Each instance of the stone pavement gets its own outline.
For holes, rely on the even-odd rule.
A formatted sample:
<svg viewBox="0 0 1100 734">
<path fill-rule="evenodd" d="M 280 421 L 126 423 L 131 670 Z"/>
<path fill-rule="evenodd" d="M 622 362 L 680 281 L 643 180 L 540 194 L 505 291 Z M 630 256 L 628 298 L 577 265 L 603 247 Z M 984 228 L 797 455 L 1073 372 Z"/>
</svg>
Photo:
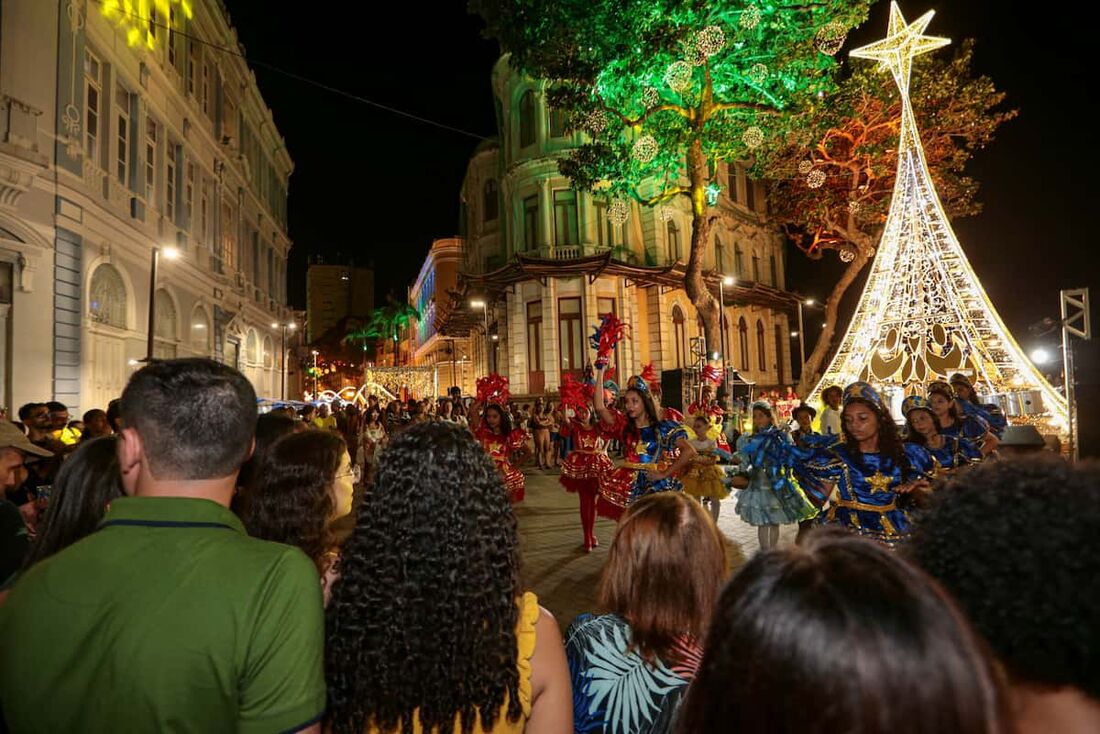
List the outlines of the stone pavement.
<svg viewBox="0 0 1100 734">
<path fill-rule="evenodd" d="M 588 555 L 583 550 L 577 498 L 560 487 L 557 470 L 526 469 L 526 499 L 516 507 L 523 556 L 522 563 L 523 587 L 536 592 L 542 605 L 554 614 L 563 630 L 577 614 L 595 610 L 600 576 L 616 524 L 602 518 L 597 520 L 596 533 L 601 545 Z M 759 548 L 756 529 L 740 520 L 734 511 L 735 501 L 732 497 L 723 502 L 718 524 L 727 543 L 727 555 L 731 571 L 742 565 Z M 797 525 L 781 527 L 780 544 L 793 543 Z"/>
</svg>

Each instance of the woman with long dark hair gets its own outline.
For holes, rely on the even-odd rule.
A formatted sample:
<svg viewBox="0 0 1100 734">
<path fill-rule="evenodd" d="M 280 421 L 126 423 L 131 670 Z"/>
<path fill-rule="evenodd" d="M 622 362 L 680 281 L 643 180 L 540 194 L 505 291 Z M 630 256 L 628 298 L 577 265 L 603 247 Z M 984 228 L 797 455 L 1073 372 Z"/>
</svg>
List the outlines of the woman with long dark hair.
<svg viewBox="0 0 1100 734">
<path fill-rule="evenodd" d="M 518 535 L 508 496 L 493 464 L 470 434 L 457 426 L 435 421 L 411 426 L 393 439 L 381 457 L 373 487 L 359 507 L 357 525 L 345 548 L 326 622 L 326 679 L 329 690 L 325 729 L 340 734 L 408 732 L 558 732 L 569 731 L 570 689 L 560 634 L 554 620 L 520 584 Z"/>
<path fill-rule="evenodd" d="M 726 557 L 719 531 L 699 503 L 682 493 L 667 492 L 646 496 L 628 508 L 619 523 L 600 585 L 600 605 L 606 612 L 600 616 L 580 615 L 566 633 L 566 649 L 574 695 L 574 731 L 587 733 L 640 732 L 659 734 L 670 731 L 681 701 L 697 670 L 715 601 L 726 574 Z"/>
<path fill-rule="evenodd" d="M 981 461 L 982 454 L 974 443 L 960 436 L 947 436 L 942 433 L 938 419 L 924 397 L 917 395 L 906 397 L 902 404 L 902 412 L 906 421 L 906 441 L 923 446 L 929 453 L 935 462 L 934 473 L 938 476 L 951 472 L 955 469 Z"/>
<path fill-rule="evenodd" d="M 110 435 L 82 442 L 77 450 L 63 462 L 51 488 L 51 493 L 43 520 L 39 523 L 37 535 L 24 562 L 23 571 L 64 549 L 95 531 L 109 503 L 123 494 L 120 480 L 116 436 Z"/>
<path fill-rule="evenodd" d="M 248 491 L 244 504 L 243 522 L 250 536 L 298 547 L 314 562 L 323 584 L 326 602 L 338 569 L 339 547 L 332 525 L 351 511 L 355 483 L 360 480 L 359 468 L 353 466 L 343 438 L 333 431 L 306 431 L 285 436 L 272 445 L 265 458 L 256 481 Z"/>
<path fill-rule="evenodd" d="M 254 439 L 255 441 L 252 455 L 241 467 L 237 482 L 237 490 L 231 501 L 231 508 L 239 517 L 243 517 L 245 511 L 244 504 L 251 493 L 248 491 L 254 484 L 259 473 L 259 469 L 267 452 L 276 441 L 284 436 L 292 434 L 303 424 L 298 420 L 286 416 L 281 412 L 270 411 L 257 417 Z"/>
<path fill-rule="evenodd" d="M 995 450 L 998 440 L 985 420 L 976 414 L 960 413 L 959 404 L 950 385 L 943 382 L 932 382 L 927 389 L 928 405 L 940 424 L 940 431 L 946 436 L 965 438 L 978 446 L 983 456 Z"/>
<path fill-rule="evenodd" d="M 660 420 L 648 383 L 640 377 L 631 377 L 623 394 L 624 414 L 608 408 L 603 390 L 595 390 L 594 408 L 602 423 L 604 433 L 622 441 L 625 461 L 623 465 L 602 477 L 598 513 L 616 520 L 630 504 L 649 494 L 665 491 L 682 491 L 682 484 L 677 477 L 690 463 L 696 453 L 690 444 L 687 429 L 678 421 Z M 603 385 L 605 366 L 601 361 L 596 368 L 595 385 Z"/>
<path fill-rule="evenodd" d="M 372 470 L 376 465 L 380 454 L 388 439 L 386 427 L 382 420 L 382 414 L 378 406 L 372 406 L 367 409 L 359 439 L 359 451 L 362 457 L 360 464 L 363 468 L 363 475 L 369 477 Z"/>
<path fill-rule="evenodd" d="M 530 455 L 530 451 L 527 447 L 528 433 L 521 427 L 513 427 L 507 407 L 508 399 L 507 380 L 496 375 L 478 379 L 478 398 L 472 406 L 470 414 L 470 427 L 485 451 L 493 461 L 513 502 L 521 502 L 525 494 L 525 477 L 517 465 Z"/>
<path fill-rule="evenodd" d="M 530 422 L 534 443 L 534 448 L 536 464 L 536 468 L 543 469 L 550 468 L 552 463 L 551 456 L 551 435 L 552 417 L 549 411 L 549 407 L 541 396 L 535 400 L 531 415 Z"/>
<path fill-rule="evenodd" d="M 969 626 L 940 587 L 925 574 L 878 545 L 841 533 L 814 533 L 803 546 L 790 546 L 754 556 L 721 593 L 707 639 L 702 662 L 682 710 L 678 730 L 685 734 L 803 732 L 846 734 L 850 732 L 890 732 L 894 734 L 1000 734 L 1012 731 L 999 676 Z"/>
<path fill-rule="evenodd" d="M 973 415 L 985 421 L 993 435 L 1000 439 L 1009 422 L 1000 407 L 994 404 L 981 404 L 976 390 L 970 379 L 962 373 L 953 373 L 949 379 L 949 384 L 955 393 L 957 407 L 965 415 Z"/>
</svg>

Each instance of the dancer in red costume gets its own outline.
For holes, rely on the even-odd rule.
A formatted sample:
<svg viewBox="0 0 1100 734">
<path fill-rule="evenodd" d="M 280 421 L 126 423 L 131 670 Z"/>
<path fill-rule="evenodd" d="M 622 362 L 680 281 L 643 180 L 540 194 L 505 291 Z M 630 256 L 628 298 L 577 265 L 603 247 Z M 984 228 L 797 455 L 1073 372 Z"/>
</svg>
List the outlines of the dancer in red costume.
<svg viewBox="0 0 1100 734">
<path fill-rule="evenodd" d="M 574 407 L 575 417 L 563 425 L 562 432 L 572 437 L 573 448 L 561 466 L 560 482 L 568 492 L 578 494 L 585 552 L 589 552 L 599 544 L 594 531 L 600 478 L 614 470 L 614 466 L 607 454 L 608 439 L 600 427 L 593 423 L 591 409 L 584 404 Z"/>
<path fill-rule="evenodd" d="M 525 477 L 515 465 L 526 459 L 529 452 L 527 445 L 527 432 L 521 428 L 513 428 L 506 406 L 509 398 L 508 379 L 496 374 L 477 379 L 477 399 L 472 407 L 470 415 L 471 430 L 494 463 L 503 480 L 506 489 L 512 502 L 516 504 L 525 498 Z"/>
</svg>

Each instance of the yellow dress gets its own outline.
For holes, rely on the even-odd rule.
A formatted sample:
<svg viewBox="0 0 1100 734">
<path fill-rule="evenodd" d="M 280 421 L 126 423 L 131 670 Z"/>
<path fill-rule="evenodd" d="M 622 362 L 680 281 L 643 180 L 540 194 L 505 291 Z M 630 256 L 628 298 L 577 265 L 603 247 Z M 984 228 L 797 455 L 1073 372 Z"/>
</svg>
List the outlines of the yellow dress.
<svg viewBox="0 0 1100 734">
<path fill-rule="evenodd" d="M 517 646 L 518 650 L 517 661 L 519 676 L 517 690 L 520 700 L 522 713 L 518 721 L 512 722 L 507 719 L 508 703 L 506 699 L 491 730 L 483 730 L 480 713 L 472 731 L 478 734 L 485 732 L 492 734 L 523 734 L 531 711 L 532 696 L 531 675 L 531 658 L 534 652 L 536 641 L 535 625 L 539 617 L 539 608 L 536 594 L 526 591 L 517 603 L 519 607 L 519 616 L 516 629 Z M 423 734 L 418 713 L 414 713 L 414 734 Z M 453 730 L 454 734 L 461 734 L 460 720 L 456 717 Z M 390 734 L 371 726 L 366 730 L 371 734 Z"/>
<path fill-rule="evenodd" d="M 725 476 L 723 470 L 717 465 L 716 444 L 715 439 L 690 439 L 689 443 L 696 449 L 697 455 L 692 461 L 682 475 L 681 480 L 686 493 L 697 498 L 724 499 L 730 495 L 723 480 Z"/>
</svg>

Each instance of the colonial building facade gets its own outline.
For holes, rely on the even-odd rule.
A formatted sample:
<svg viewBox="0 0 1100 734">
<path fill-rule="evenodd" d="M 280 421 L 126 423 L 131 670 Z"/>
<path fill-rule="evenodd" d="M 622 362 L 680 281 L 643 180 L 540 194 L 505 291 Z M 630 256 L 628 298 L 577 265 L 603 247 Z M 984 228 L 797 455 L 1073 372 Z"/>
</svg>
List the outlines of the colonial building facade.
<svg viewBox="0 0 1100 734">
<path fill-rule="evenodd" d="M 187 3 L 152 0 L 127 6 L 78 0 L 5 0 L 0 28 L 0 356 L 0 402 L 7 406 L 54 397 L 76 410 L 103 406 L 121 392 L 131 371 L 146 356 L 150 302 L 154 305 L 154 357 L 209 356 L 242 369 L 261 396 L 278 396 L 281 383 L 281 325 L 293 318 L 285 304 L 286 259 L 291 246 L 286 227 L 287 181 L 294 166 L 247 64 L 231 50 L 240 47 L 221 0 L 197 0 Z M 150 283 L 153 248 L 160 251 L 158 280 Z"/>
<path fill-rule="evenodd" d="M 419 366 L 433 365 L 437 368 L 438 383 L 442 391 L 452 386 L 459 386 L 466 395 L 475 390 L 475 364 L 483 359 L 484 339 L 470 338 L 469 333 L 465 336 L 448 336 L 441 333 L 440 328 L 447 318 L 452 302 L 451 294 L 458 288 L 459 270 L 463 261 L 463 240 L 457 237 L 435 240 L 413 286 L 409 291 L 409 303 L 417 309 L 420 318 L 406 333 L 412 364 Z"/>
<path fill-rule="evenodd" d="M 465 233 L 462 287 L 442 331 L 451 335 L 479 331 L 485 343 L 496 346 L 477 360 L 480 374 L 492 367 L 509 378 L 514 393 L 555 392 L 564 373 L 579 374 L 591 357 L 586 338 L 601 314 L 612 312 L 632 327 L 632 337 L 621 345 L 615 360 L 620 376 L 635 374 L 649 361 L 660 371 L 690 370 L 698 361 L 692 347 L 702 335 L 701 321 L 680 285 L 691 239 L 691 220 L 686 201 L 663 211 L 633 205 L 624 224 L 609 220 L 606 200 L 573 190 L 558 170 L 558 159 L 582 142 L 581 133 L 571 131 L 565 116 L 547 105 L 545 83 L 516 75 L 504 57 L 495 66 L 492 82 L 500 127 L 498 140 L 483 144 L 470 159 L 461 195 Z M 745 175 L 746 166 L 721 164 L 715 178 L 723 183 L 705 265 L 708 283 L 723 300 L 725 347 L 708 345 L 707 352 L 725 352 L 728 364 L 747 380 L 768 387 L 786 384 L 791 376 L 791 343 L 788 317 L 798 300 L 784 286 L 784 237 L 768 220 L 763 186 Z M 488 303 L 488 339 L 481 324 L 482 313 L 469 303 Z M 730 275 L 735 285 L 719 286 Z"/>
</svg>

